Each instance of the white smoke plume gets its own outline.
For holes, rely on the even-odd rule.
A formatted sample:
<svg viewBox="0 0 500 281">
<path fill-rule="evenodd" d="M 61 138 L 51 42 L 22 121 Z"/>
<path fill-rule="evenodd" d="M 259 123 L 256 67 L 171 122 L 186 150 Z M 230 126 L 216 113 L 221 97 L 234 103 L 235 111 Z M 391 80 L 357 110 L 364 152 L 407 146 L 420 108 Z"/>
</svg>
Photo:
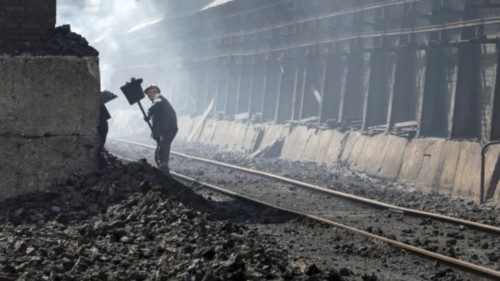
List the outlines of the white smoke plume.
<svg viewBox="0 0 500 281">
<path fill-rule="evenodd" d="M 117 94 L 119 98 L 107 104 L 113 118 L 110 124 L 110 135 L 126 134 L 127 128 L 141 126 L 147 131 L 145 124 L 135 121 L 142 120 L 140 112 L 136 105 L 130 106 L 118 88 L 132 77 L 144 79 L 143 86 L 150 84 L 156 84 L 162 89 L 162 93 L 170 99 L 175 107 L 179 110 L 180 105 L 176 104 L 176 95 L 184 95 L 180 89 L 172 89 L 172 81 L 178 81 L 185 78 L 178 70 L 179 66 L 175 66 L 166 59 L 165 53 L 175 53 L 174 44 L 167 40 L 170 29 L 164 28 L 166 20 L 201 9 L 213 2 L 209 0 L 57 0 L 57 25 L 70 24 L 73 31 L 82 35 L 88 40 L 91 45 L 100 52 L 101 90 L 109 90 Z M 143 100 L 143 106 L 148 107 L 150 102 Z"/>
<path fill-rule="evenodd" d="M 164 19 L 168 11 L 163 7 L 160 8 L 156 1 L 116 0 L 59 0 L 57 8 L 57 25 L 70 24 L 73 31 L 83 35 L 89 42 L 94 47 L 100 52 L 101 77 L 101 88 L 115 91 L 118 89 L 109 89 L 114 86 L 111 80 L 114 68 L 129 50 L 136 52 L 141 46 L 129 46 L 125 40 L 127 32 L 139 29 L 146 26 L 145 23 L 152 20 Z"/>
</svg>

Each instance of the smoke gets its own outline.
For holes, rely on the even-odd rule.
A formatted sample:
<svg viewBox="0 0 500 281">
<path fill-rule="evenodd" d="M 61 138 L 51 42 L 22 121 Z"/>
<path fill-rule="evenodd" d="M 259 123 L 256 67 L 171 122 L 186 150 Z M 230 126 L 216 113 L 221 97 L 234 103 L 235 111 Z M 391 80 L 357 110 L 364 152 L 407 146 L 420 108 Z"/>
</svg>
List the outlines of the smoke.
<svg viewBox="0 0 500 281">
<path fill-rule="evenodd" d="M 140 112 L 136 105 L 130 106 L 119 89 L 127 81 L 132 77 L 144 78 L 143 86 L 150 84 L 157 84 L 167 94 L 173 94 L 168 87 L 168 81 L 175 75 L 165 67 L 165 63 L 162 59 L 172 45 L 165 41 L 169 34 L 163 34 L 161 27 L 167 17 L 176 16 L 178 11 L 171 8 L 170 1 L 149 0 L 57 0 L 57 25 L 70 24 L 72 30 L 84 36 L 99 52 L 101 80 L 101 90 L 111 90 L 120 97 L 106 105 L 113 116 L 110 125 L 110 135 L 122 135 L 147 133 L 148 129 L 142 120 Z M 146 108 L 150 103 L 144 99 L 143 103 Z"/>
<path fill-rule="evenodd" d="M 117 65 L 130 53 L 139 51 L 140 45 L 130 46 L 126 39 L 126 34 L 145 27 L 148 22 L 153 23 L 159 23 L 162 18 L 163 20 L 168 12 L 165 7 L 161 7 L 154 1 L 118 0 L 59 0 L 57 10 L 57 25 L 67 24 L 71 24 L 72 30 L 86 37 L 90 44 L 100 51 L 101 78 L 101 88 L 116 91 L 116 89 L 109 89 L 117 86 L 112 81 L 113 73 Z M 150 22 L 153 18 L 157 22 Z"/>
<path fill-rule="evenodd" d="M 225 0 L 57 0 L 57 25 L 70 24 L 73 31 L 83 35 L 100 53 L 101 89 L 111 91 L 117 94 L 119 98 L 107 104 L 113 118 L 110 125 L 110 135 L 125 135 L 128 128 L 141 126 L 134 121 L 142 120 L 139 110 L 136 105 L 130 106 L 124 97 L 119 88 L 133 77 L 144 79 L 143 87 L 149 84 L 156 84 L 161 88 L 162 94 L 168 98 L 179 113 L 187 106 L 181 102 L 186 93 L 188 79 L 182 69 L 182 57 L 175 56 L 183 49 L 174 39 L 179 36 L 180 32 L 168 24 L 169 19 L 198 11 Z M 143 104 L 146 108 L 150 103 L 144 99 Z M 146 133 L 148 128 L 142 123 Z M 182 86 L 186 88 L 173 88 Z"/>
</svg>

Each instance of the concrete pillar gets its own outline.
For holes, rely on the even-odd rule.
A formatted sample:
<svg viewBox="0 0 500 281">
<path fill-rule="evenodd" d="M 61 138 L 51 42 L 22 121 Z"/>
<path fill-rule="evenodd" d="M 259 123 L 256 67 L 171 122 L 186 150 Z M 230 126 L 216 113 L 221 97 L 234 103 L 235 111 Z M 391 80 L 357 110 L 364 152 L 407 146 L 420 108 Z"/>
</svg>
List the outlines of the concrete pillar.
<svg viewBox="0 0 500 281">
<path fill-rule="evenodd" d="M 234 114 L 240 113 L 239 112 L 239 101 L 240 97 L 242 94 L 243 77 L 244 65 L 238 65 L 238 72 L 236 75 L 237 79 L 235 93 Z"/>
<path fill-rule="evenodd" d="M 197 83 L 197 87 L 195 95 L 196 104 L 196 108 L 195 115 L 197 116 L 202 114 L 205 108 L 206 97 L 208 93 L 207 94 L 209 79 L 208 74 L 210 73 L 206 71 L 205 72 L 203 68 L 202 69 L 198 70 L 197 80 L 198 79 Z"/>
<path fill-rule="evenodd" d="M 482 119 L 479 113 L 480 105 L 480 98 L 484 95 L 479 86 L 481 71 L 481 45 L 472 43 L 468 43 L 459 47 L 459 56 L 457 82 L 457 86 L 451 102 L 451 118 L 452 120 L 450 138 L 480 138 L 481 132 L 481 123 Z"/>
<path fill-rule="evenodd" d="M 205 91 L 204 99 L 203 104 L 203 109 L 202 113 L 204 113 L 205 112 L 212 101 L 215 101 L 216 93 L 218 85 L 218 81 L 220 73 L 218 67 L 215 65 L 210 65 L 207 70 L 207 85 Z M 213 112 L 213 107 L 212 110 Z"/>
<path fill-rule="evenodd" d="M 370 75 L 370 69 L 369 65 L 370 57 L 370 53 L 365 53 L 361 46 L 356 46 L 351 49 L 348 61 L 348 67 L 345 87 L 342 93 L 341 100 L 341 105 L 339 113 L 339 122 L 354 121 L 361 122 L 363 118 L 363 107 L 364 95 L 368 88 L 368 83 Z"/>
<path fill-rule="evenodd" d="M 251 117 L 255 114 L 261 114 L 262 110 L 262 102 L 264 90 L 266 86 L 267 81 L 266 70 L 266 64 L 261 62 L 254 65 L 254 76 L 251 96 L 249 106 L 249 112 Z"/>
<path fill-rule="evenodd" d="M 325 84 L 322 98 L 323 102 L 321 107 L 320 116 L 320 123 L 324 123 L 328 120 L 338 121 L 338 116 L 340 105 L 340 98 L 345 82 L 347 71 L 347 58 L 346 53 L 341 50 L 331 53 L 327 59 L 326 63 Z"/>
<path fill-rule="evenodd" d="M 267 95 L 266 91 L 267 93 L 268 84 L 271 79 L 270 76 L 270 72 L 271 72 L 269 63 L 266 61 L 264 64 L 264 76 L 262 88 L 262 96 L 260 102 L 262 103 L 259 105 L 259 109 L 258 112 L 260 112 L 261 116 L 261 121 L 265 119 L 263 119 L 264 112 L 264 108 L 266 101 Z"/>
<path fill-rule="evenodd" d="M 495 74 L 495 83 L 493 95 L 492 110 L 491 130 L 491 134 L 489 140 L 493 141 L 500 140 L 500 50 L 498 45 L 496 46 L 497 54 L 497 63 L 495 69 L 496 73 Z"/>
<path fill-rule="evenodd" d="M 452 106 L 451 102 L 456 91 L 458 67 L 458 50 L 454 47 L 430 46 L 428 50 L 425 81 L 425 90 L 420 102 L 419 117 L 419 126 L 417 134 L 419 136 L 448 137 L 450 136 Z"/>
<path fill-rule="evenodd" d="M 320 56 L 316 55 L 311 55 L 306 58 L 306 65 L 304 75 L 303 86 L 302 91 L 301 104 L 300 119 L 312 117 L 318 117 L 320 108 L 321 96 L 321 91 L 323 87 L 324 83 L 323 83 L 325 67 L 324 58 Z"/>
<path fill-rule="evenodd" d="M 188 96 L 190 89 L 190 72 L 184 68 L 183 70 L 179 71 L 178 76 L 179 79 L 175 80 L 174 83 L 172 99 L 172 104 L 175 108 L 178 115 L 180 116 L 185 115 L 190 115 L 186 111 L 188 107 Z"/>
<path fill-rule="evenodd" d="M 225 104 L 225 112 L 224 117 L 231 120 L 236 112 L 236 102 L 238 87 L 241 75 L 241 65 L 234 64 L 229 67 L 228 80 Z"/>
<path fill-rule="evenodd" d="M 267 63 L 267 67 L 264 94 L 262 108 L 262 121 L 274 121 L 276 114 L 276 103 L 278 95 L 279 87 L 282 77 L 281 64 L 278 60 L 274 60 Z"/>
<path fill-rule="evenodd" d="M 424 85 L 422 77 L 425 77 L 425 50 L 419 50 L 412 48 L 405 48 L 397 51 L 396 58 L 396 64 L 395 79 L 391 97 L 390 97 L 388 117 L 389 130 L 393 129 L 393 128 L 396 123 L 413 121 L 417 121 L 417 116 L 418 100 L 422 93 L 423 93 Z"/>
<path fill-rule="evenodd" d="M 216 116 L 217 112 L 217 106 L 219 102 L 220 96 L 222 92 L 222 88 L 223 78 L 224 74 L 223 69 L 221 66 L 217 66 L 215 71 L 216 73 L 214 80 L 215 85 L 214 86 L 213 99 L 214 103 L 212 111 L 212 115 Z"/>
<path fill-rule="evenodd" d="M 389 105 L 389 100 L 393 87 L 395 72 L 395 68 L 396 64 L 395 59 L 395 52 L 380 48 L 372 51 L 370 65 L 371 69 L 370 74 L 369 87 L 365 96 L 363 122 L 362 129 L 365 130 L 372 126 L 387 125 L 387 116 Z"/>
<path fill-rule="evenodd" d="M 251 63 L 243 65 L 240 77 L 237 104 L 237 113 L 249 113 L 249 103 L 250 93 L 252 89 L 253 77 L 253 67 Z"/>
<path fill-rule="evenodd" d="M 192 115 L 196 113 L 196 102 L 197 104 L 196 98 L 196 94 L 198 89 L 198 85 L 199 79 L 198 81 L 197 71 L 191 69 L 189 73 L 189 86 L 187 94 L 186 105 L 186 112 L 188 115 Z"/>
<path fill-rule="evenodd" d="M 328 60 L 328 56 L 326 55 L 322 57 L 321 66 L 321 75 L 319 83 L 319 88 L 320 86 L 319 92 L 319 96 L 315 98 L 319 99 L 318 100 L 318 127 L 321 123 L 321 117 L 323 110 L 324 104 L 324 100 L 326 88 L 326 83 L 329 65 Z"/>
<path fill-rule="evenodd" d="M 452 121 L 450 137 L 455 138 L 469 138 L 487 141 L 491 139 L 494 125 L 491 121 L 493 114 L 492 109 L 494 109 L 494 97 L 498 56 L 497 46 L 497 42 L 484 40 L 485 31 L 484 26 L 474 26 L 461 29 L 461 36 L 462 40 L 470 40 L 475 38 L 476 42 L 472 43 L 471 42 L 459 45 L 459 64 L 457 88 L 452 104 Z M 482 12 L 475 3 L 477 1 L 467 0 L 464 4 L 464 8 L 463 19 L 468 20 L 477 18 Z"/>
<path fill-rule="evenodd" d="M 293 99 L 291 119 L 292 120 L 296 121 L 300 119 L 300 114 L 302 94 L 304 86 L 304 79 L 307 73 L 306 66 L 306 57 L 299 57 L 296 59 L 296 63 L 294 77 L 294 88 Z"/>
<path fill-rule="evenodd" d="M 223 114 L 225 110 L 226 98 L 228 94 L 229 88 L 228 90 L 229 82 L 229 71 L 230 73 L 229 67 L 225 66 L 221 66 L 221 72 L 220 79 L 218 84 L 217 99 L 215 109 L 216 115 Z"/>
<path fill-rule="evenodd" d="M 477 122 L 480 127 L 480 134 L 479 138 L 484 141 L 494 140 L 498 140 L 498 127 L 500 124 L 498 121 L 498 111 L 500 111 L 500 105 L 495 98 L 498 83 L 497 78 L 499 53 L 498 44 L 490 42 L 491 43 L 481 44 L 481 51 L 479 86 L 478 84 L 480 94 L 477 105 Z M 495 131 L 497 138 L 494 137 Z"/>
<path fill-rule="evenodd" d="M 298 100 L 295 102 L 298 102 L 298 118 L 299 122 L 302 118 L 302 116 L 303 104 L 304 94 L 307 90 L 309 73 L 310 61 L 310 57 L 307 53 L 304 59 L 304 69 L 302 75 L 302 83 L 300 92 Z"/>
<path fill-rule="evenodd" d="M 283 72 L 281 81 L 279 89 L 279 93 L 277 101 L 277 107 L 275 119 L 276 123 L 281 123 L 285 122 L 290 119 L 292 110 L 293 102 L 293 97 L 295 86 L 295 80 L 296 74 L 295 63 L 293 58 L 286 58 L 282 60 L 282 68 Z"/>
<path fill-rule="evenodd" d="M 248 88 L 248 92 L 247 107 L 246 109 L 249 114 L 249 121 L 251 118 L 251 110 L 253 97 L 254 93 L 257 72 L 256 74 L 256 64 L 254 63 L 250 63 L 252 64 L 249 64 L 248 72 L 250 76 L 250 79 Z"/>
</svg>

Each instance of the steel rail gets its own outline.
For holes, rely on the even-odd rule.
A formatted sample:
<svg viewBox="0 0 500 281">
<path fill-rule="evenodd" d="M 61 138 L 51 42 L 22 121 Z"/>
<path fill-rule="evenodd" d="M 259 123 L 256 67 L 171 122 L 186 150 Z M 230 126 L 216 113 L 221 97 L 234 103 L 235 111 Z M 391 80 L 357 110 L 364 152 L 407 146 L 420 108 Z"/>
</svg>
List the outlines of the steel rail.
<svg viewBox="0 0 500 281">
<path fill-rule="evenodd" d="M 494 226 L 448 216 L 399 206 L 370 199 L 343 192 L 337 191 L 324 187 L 319 186 L 266 172 L 256 170 L 225 163 L 193 156 L 173 151 L 170 154 L 196 161 L 220 166 L 255 175 L 261 176 L 289 184 L 339 197 L 385 209 L 394 210 L 408 214 L 436 219 L 447 222 L 468 226 L 470 227 L 500 234 L 500 228 Z M 114 141 L 117 141 L 134 145 L 155 149 L 156 147 L 150 145 L 128 140 L 117 139 Z"/>
<path fill-rule="evenodd" d="M 203 187 L 220 193 L 225 195 L 259 205 L 277 210 L 294 215 L 335 227 L 390 245 L 431 259 L 439 261 L 457 268 L 478 274 L 485 277 L 498 279 L 500 276 L 500 272 L 492 269 L 481 266 L 468 262 L 437 253 L 381 236 L 343 224 L 315 215 L 306 213 L 280 206 L 247 196 L 235 192 L 218 186 L 203 182 L 197 180 L 188 176 L 175 172 L 171 172 L 171 175 L 180 180 L 198 184 Z M 116 155 L 117 157 L 127 161 L 134 161 L 134 160 Z"/>
<path fill-rule="evenodd" d="M 433 25 L 419 27 L 396 29 L 372 32 L 366 32 L 330 37 L 323 39 L 285 45 L 280 46 L 264 50 L 255 51 L 229 52 L 219 54 L 208 57 L 199 58 L 194 61 L 203 61 L 217 59 L 227 57 L 260 55 L 275 52 L 284 51 L 295 48 L 307 47 L 344 41 L 358 39 L 372 38 L 388 36 L 395 36 L 409 34 L 414 34 L 430 32 L 444 31 L 469 27 L 484 25 L 499 24 L 500 22 L 500 16 L 464 21 L 460 21 L 448 23 Z"/>
</svg>

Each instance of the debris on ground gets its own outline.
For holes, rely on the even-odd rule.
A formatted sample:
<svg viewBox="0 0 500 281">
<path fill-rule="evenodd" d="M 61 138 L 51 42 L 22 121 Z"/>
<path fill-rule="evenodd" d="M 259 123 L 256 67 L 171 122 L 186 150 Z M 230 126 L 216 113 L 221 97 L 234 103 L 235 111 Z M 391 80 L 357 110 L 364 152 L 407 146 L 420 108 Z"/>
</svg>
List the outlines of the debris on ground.
<svg viewBox="0 0 500 281">
<path fill-rule="evenodd" d="M 194 177 L 201 181 L 215 184 L 239 193 L 281 206 L 307 212 L 314 212 L 332 220 L 362 229 L 372 233 L 454 257 L 492 268 L 498 268 L 490 251 L 476 250 L 483 242 L 494 243 L 496 237 L 485 234 L 480 236 L 472 229 L 452 225 L 426 218 L 409 217 L 389 210 L 367 211 L 365 206 L 353 204 L 325 194 L 306 191 L 294 186 L 221 167 L 173 156 L 171 166 L 177 172 Z M 375 276 L 379 280 L 476 280 L 476 276 L 463 276 L 463 272 L 452 270 L 442 265 L 424 260 L 419 257 L 388 245 L 377 243 L 371 240 L 342 230 L 304 221 L 296 223 L 294 221 L 268 225 L 250 224 L 250 228 L 257 229 L 260 234 L 273 236 L 281 247 L 286 248 L 292 259 L 305 260 L 322 268 L 347 268 L 354 273 L 344 280 L 374 280 Z M 304 181 L 327 186 L 329 182 L 357 181 L 362 180 L 374 185 L 372 189 L 366 189 L 368 195 L 376 194 L 376 190 L 386 188 L 387 182 L 376 183 L 377 179 L 373 179 L 346 171 L 325 171 L 325 167 L 311 163 L 295 162 L 277 159 L 252 158 L 244 154 L 222 151 L 210 146 L 178 142 L 174 150 L 187 154 L 217 160 L 260 170 L 268 171 L 289 177 L 303 177 Z M 136 146 L 110 142 L 110 149 L 120 155 L 135 159 L 141 157 L 152 157 L 152 151 Z M 499 249 L 499 245 L 495 243 L 494 249 Z M 203 190 L 195 190 L 203 195 Z M 410 194 L 415 192 L 401 191 Z M 360 192 L 363 186 L 359 184 Z"/>
<path fill-rule="evenodd" d="M 7 200 L 0 204 L 0 280 L 257 280 L 268 279 L 321 280 L 339 276 L 309 263 L 303 268 L 290 261 L 286 251 L 278 246 L 272 237 L 259 234 L 240 223 L 228 219 L 244 215 L 221 209 L 213 202 L 207 201 L 179 183 L 166 177 L 143 160 L 129 164 L 123 164 L 108 155 L 106 169 L 95 174 L 72 180 L 47 192 L 39 192 Z M 253 216 L 264 216 L 255 210 Z"/>
<path fill-rule="evenodd" d="M 176 144 L 178 149 L 190 155 L 200 156 L 218 161 L 255 169 L 326 187 L 360 196 L 403 207 L 422 210 L 465 219 L 491 225 L 500 226 L 500 208 L 495 204 L 479 204 L 474 201 L 433 192 L 429 193 L 420 192 L 410 185 L 403 184 L 387 180 L 372 177 L 351 171 L 342 166 L 335 166 L 329 167 L 312 162 L 294 161 L 277 158 L 253 157 L 237 152 L 226 151 L 207 145 L 198 144 L 194 146 L 179 140 Z"/>
<path fill-rule="evenodd" d="M 58 55 L 83 57 L 86 56 L 98 56 L 99 54 L 97 50 L 90 46 L 87 40 L 79 34 L 72 32 L 69 25 L 61 25 L 63 26 L 56 27 L 54 33 L 48 41 L 44 42 L 0 42 L 0 53 L 16 56 L 26 54 L 39 56 Z"/>
</svg>

